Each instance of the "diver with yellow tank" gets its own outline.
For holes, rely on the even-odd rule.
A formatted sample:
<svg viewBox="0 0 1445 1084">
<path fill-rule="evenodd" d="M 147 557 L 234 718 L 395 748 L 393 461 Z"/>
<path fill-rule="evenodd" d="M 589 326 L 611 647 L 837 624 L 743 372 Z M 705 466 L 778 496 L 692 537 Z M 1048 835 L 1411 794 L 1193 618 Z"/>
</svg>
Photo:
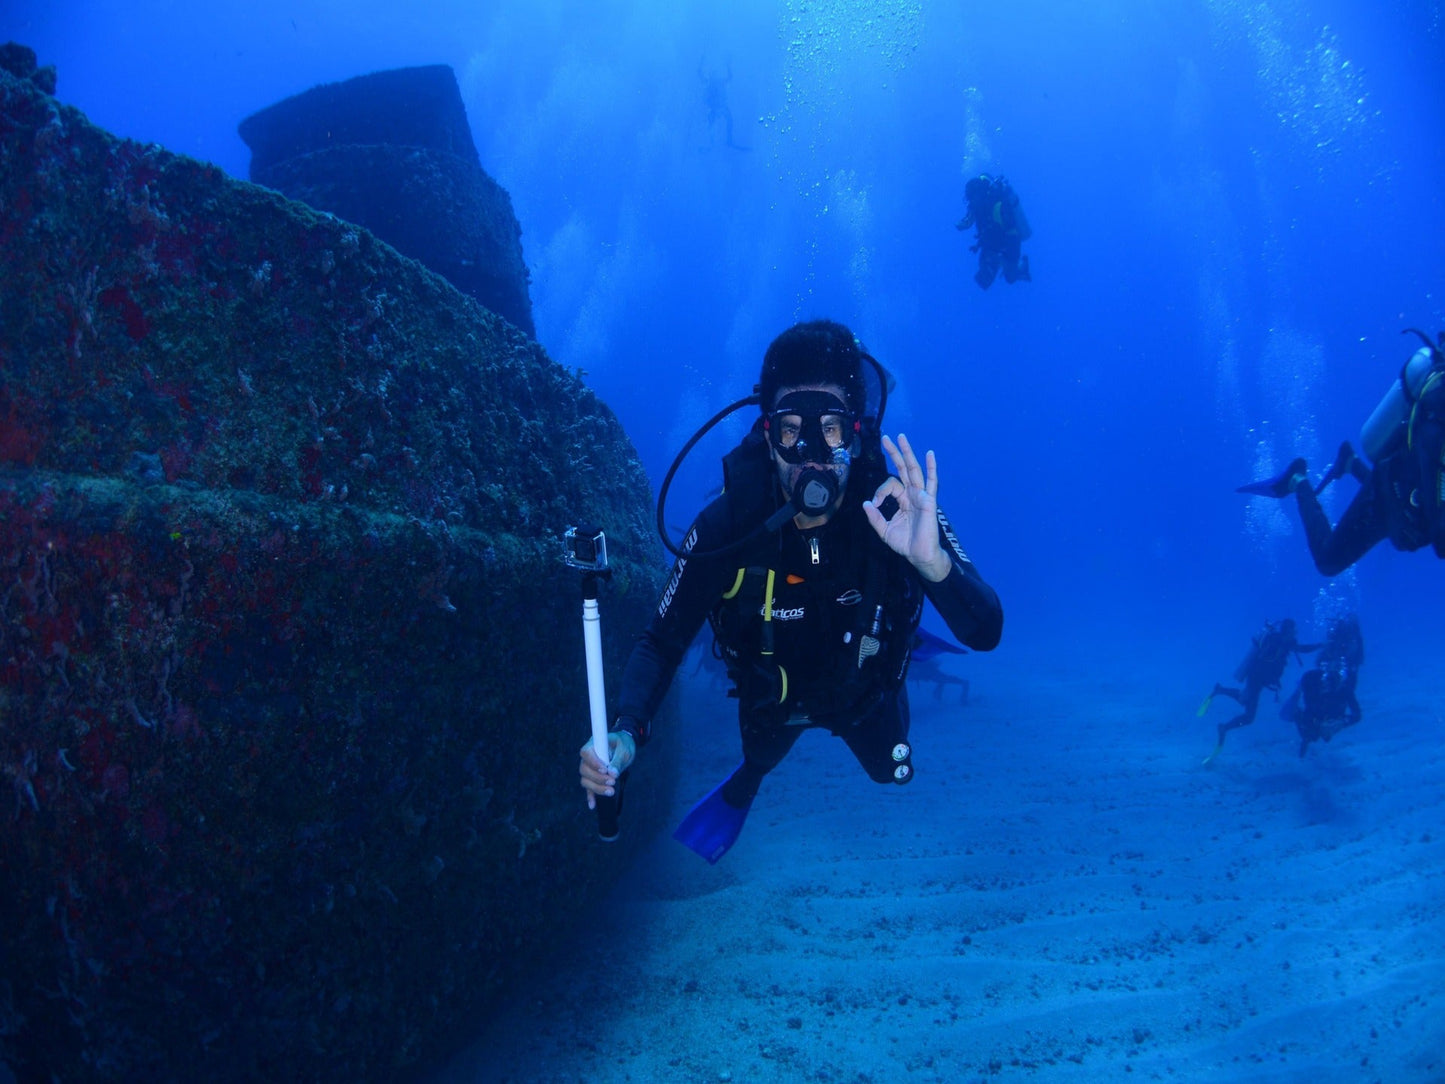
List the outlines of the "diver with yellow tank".
<svg viewBox="0 0 1445 1084">
<path fill-rule="evenodd" d="M 1282 498 L 1294 492 L 1311 554 L 1317 568 L 1325 577 L 1338 575 L 1386 537 L 1397 550 L 1412 551 L 1431 545 L 1437 557 L 1445 558 L 1445 331 L 1433 343 L 1424 332 L 1410 328 L 1425 343 L 1409 359 L 1362 429 L 1360 443 L 1368 464 L 1346 442 L 1341 445 L 1334 464 L 1317 485 L 1310 482 L 1304 458 L 1296 458 L 1278 477 L 1240 487 L 1239 492 Z M 1337 524 L 1332 528 L 1317 496 L 1333 481 L 1349 473 L 1361 486 Z"/>
</svg>

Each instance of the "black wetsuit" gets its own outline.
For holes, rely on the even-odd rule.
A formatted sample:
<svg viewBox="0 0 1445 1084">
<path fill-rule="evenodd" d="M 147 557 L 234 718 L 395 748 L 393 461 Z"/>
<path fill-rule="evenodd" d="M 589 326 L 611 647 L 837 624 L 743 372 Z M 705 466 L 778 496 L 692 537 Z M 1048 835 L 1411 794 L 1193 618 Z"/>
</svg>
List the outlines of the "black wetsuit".
<svg viewBox="0 0 1445 1084">
<path fill-rule="evenodd" d="M 1404 442 L 1366 471 L 1352 471 L 1362 485 L 1333 529 L 1308 479 L 1299 482 L 1294 490 L 1312 559 L 1321 574 L 1334 577 L 1358 561 L 1370 548 L 1387 538 L 1397 550 L 1414 551 L 1431 544 L 1437 557 L 1445 558 L 1445 378 L 1433 383 L 1420 403 L 1408 446 Z"/>
<path fill-rule="evenodd" d="M 1270 627 L 1257 638 L 1250 654 L 1234 676 L 1245 683 L 1241 689 L 1216 685 L 1213 695 L 1224 695 L 1239 701 L 1244 710 L 1238 715 L 1217 727 L 1218 741 L 1222 743 L 1226 734 L 1231 730 L 1252 724 L 1256 716 L 1260 695 L 1267 689 L 1278 692 L 1283 674 L 1291 654 L 1316 650 L 1319 645 L 1301 645 L 1296 641 L 1294 628 Z"/>
<path fill-rule="evenodd" d="M 1363 715 L 1356 694 L 1359 668 L 1364 660 L 1364 650 L 1358 624 L 1348 620 L 1335 627 L 1319 652 L 1314 666 L 1302 675 L 1299 686 L 1281 711 L 1283 717 L 1295 723 L 1301 739 L 1299 753 L 1303 758 L 1310 743 L 1316 740 L 1328 741 L 1341 730 L 1359 722 Z"/>
<path fill-rule="evenodd" d="M 981 197 L 970 201 L 966 217 L 956 225 L 961 231 L 976 226 L 976 244 L 971 248 L 978 253 L 979 265 L 974 277 L 980 288 L 987 290 L 1001 270 L 1006 282 L 1012 284 L 1020 279 L 1031 280 L 1027 259 L 1021 255 L 1021 243 L 1029 237 L 1030 231 L 1022 213 L 1018 197 L 1007 181 L 997 179 L 990 182 Z"/>
<path fill-rule="evenodd" d="M 931 600 L 955 637 L 975 650 L 993 649 L 1002 634 L 1002 611 L 998 598 L 960 549 L 940 512 L 940 540 L 954 567 L 942 583 L 926 583 L 905 559 L 889 550 L 868 523 L 854 492 L 824 526 L 802 532 L 791 522 L 721 557 L 710 553 L 750 533 L 725 494 L 704 509 L 687 538 L 654 617 L 633 650 L 624 671 L 618 701 L 618 725 L 641 742 L 683 656 L 704 622 L 710 619 L 737 695 L 745 764 L 730 782 L 729 801 L 745 806 L 765 774 L 782 760 L 804 728 L 825 727 L 844 739 L 872 780 L 905 783 L 912 773 L 907 751 L 894 753 L 909 733 L 909 712 L 903 678 L 924 598 Z M 882 611 L 876 651 L 864 646 L 879 606 Z M 762 620 L 768 570 L 772 570 L 771 620 Z"/>
</svg>

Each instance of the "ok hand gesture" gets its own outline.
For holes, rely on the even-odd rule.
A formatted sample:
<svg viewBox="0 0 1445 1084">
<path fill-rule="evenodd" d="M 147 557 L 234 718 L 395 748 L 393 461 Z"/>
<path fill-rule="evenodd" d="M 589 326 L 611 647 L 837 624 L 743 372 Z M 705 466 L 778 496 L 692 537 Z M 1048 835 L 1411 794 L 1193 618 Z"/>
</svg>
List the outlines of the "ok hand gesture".
<svg viewBox="0 0 1445 1084">
<path fill-rule="evenodd" d="M 935 456 L 931 450 L 925 454 L 926 473 L 919 463 L 906 436 L 900 433 L 896 444 L 885 435 L 881 441 L 897 473 L 879 486 L 871 500 L 863 502 L 864 512 L 879 537 L 895 552 L 908 559 L 921 574 L 930 581 L 939 582 L 948 575 L 953 563 L 940 547 L 937 513 L 938 474 Z M 896 500 L 898 508 L 891 519 L 885 519 L 877 507 L 890 496 Z"/>
</svg>

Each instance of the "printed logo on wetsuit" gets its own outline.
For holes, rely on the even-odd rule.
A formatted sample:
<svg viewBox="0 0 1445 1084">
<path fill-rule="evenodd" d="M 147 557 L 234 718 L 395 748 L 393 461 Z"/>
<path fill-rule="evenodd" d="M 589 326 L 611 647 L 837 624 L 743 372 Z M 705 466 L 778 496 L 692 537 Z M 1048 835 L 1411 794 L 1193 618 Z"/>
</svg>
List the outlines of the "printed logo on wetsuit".
<svg viewBox="0 0 1445 1084">
<path fill-rule="evenodd" d="M 945 538 L 959 559 L 965 563 L 972 563 L 963 550 L 947 518 L 940 508 L 937 513 L 937 517 Z"/>
<path fill-rule="evenodd" d="M 790 621 L 803 619 L 805 616 L 805 607 L 796 607 L 794 608 L 774 608 L 772 611 L 772 619 L 779 621 Z M 762 614 L 761 607 L 758 614 Z"/>
<path fill-rule="evenodd" d="M 853 606 L 859 604 L 863 599 L 862 592 L 855 588 L 847 591 L 834 600 L 839 604 L 845 606 Z"/>
<path fill-rule="evenodd" d="M 676 592 L 687 563 L 687 558 L 682 556 L 677 559 L 672 576 L 661 597 L 657 611 L 659 617 L 665 616 Z M 693 527 L 680 548 L 684 554 L 689 553 L 697 540 L 697 530 Z"/>
</svg>

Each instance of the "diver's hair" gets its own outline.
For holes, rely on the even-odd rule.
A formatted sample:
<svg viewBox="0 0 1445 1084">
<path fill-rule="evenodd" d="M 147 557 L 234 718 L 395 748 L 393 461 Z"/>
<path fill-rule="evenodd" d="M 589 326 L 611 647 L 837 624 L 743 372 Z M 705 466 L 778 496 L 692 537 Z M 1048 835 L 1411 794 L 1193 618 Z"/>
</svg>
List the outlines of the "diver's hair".
<svg viewBox="0 0 1445 1084">
<path fill-rule="evenodd" d="M 773 409 L 779 388 L 821 384 L 834 384 L 843 388 L 851 411 L 860 414 L 867 410 L 862 353 L 856 338 L 847 327 L 830 320 L 815 320 L 794 325 L 775 338 L 765 354 L 758 387 L 762 410 L 766 413 Z"/>
</svg>

